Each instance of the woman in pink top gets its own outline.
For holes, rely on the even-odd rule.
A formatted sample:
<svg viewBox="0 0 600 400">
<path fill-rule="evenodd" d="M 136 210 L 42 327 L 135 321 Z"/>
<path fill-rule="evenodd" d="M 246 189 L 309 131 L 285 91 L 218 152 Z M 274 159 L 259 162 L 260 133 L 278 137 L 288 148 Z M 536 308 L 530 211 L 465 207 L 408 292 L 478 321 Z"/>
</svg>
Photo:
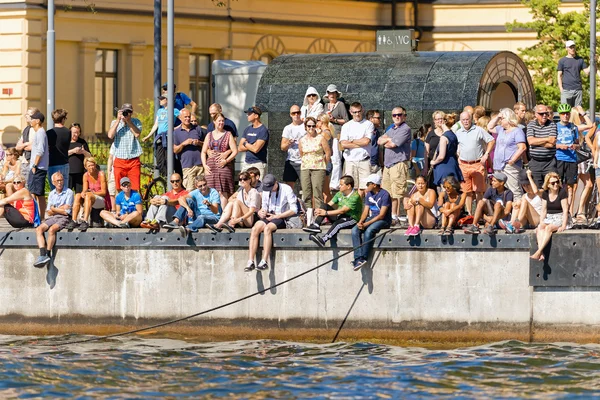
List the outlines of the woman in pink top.
<svg viewBox="0 0 600 400">
<path fill-rule="evenodd" d="M 89 228 L 88 222 L 92 208 L 97 209 L 110 209 L 110 206 L 106 204 L 107 199 L 111 199 L 107 195 L 107 184 L 105 174 L 99 170 L 96 160 L 92 157 L 87 157 L 84 162 L 84 165 L 87 172 L 83 175 L 83 185 L 82 198 L 84 205 L 84 213 L 83 218 L 80 222 L 79 226 L 79 230 L 84 231 Z M 77 209 L 74 208 L 73 218 L 76 218 L 79 210 L 80 205 L 77 203 Z"/>
</svg>

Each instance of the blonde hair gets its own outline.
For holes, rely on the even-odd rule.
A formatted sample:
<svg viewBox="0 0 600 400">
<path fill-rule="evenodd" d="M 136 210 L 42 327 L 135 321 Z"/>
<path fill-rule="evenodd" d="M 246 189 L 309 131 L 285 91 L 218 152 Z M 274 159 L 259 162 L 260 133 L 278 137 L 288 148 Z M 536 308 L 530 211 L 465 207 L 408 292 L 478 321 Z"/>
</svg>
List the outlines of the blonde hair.
<svg viewBox="0 0 600 400">
<path fill-rule="evenodd" d="M 88 162 L 92 162 L 93 163 L 98 167 L 98 164 L 96 160 L 93 156 L 89 156 L 91 157 L 86 157 L 84 160 L 84 169 Z"/>
<path fill-rule="evenodd" d="M 442 118 L 443 119 L 445 120 L 446 116 L 445 112 L 438 110 L 436 111 L 434 111 L 432 115 L 432 119 L 434 122 L 434 126 L 435 124 L 435 116 L 439 114 Z"/>
<path fill-rule="evenodd" d="M 334 126 L 330 123 L 331 119 L 327 113 L 323 113 L 318 116 L 318 120 L 321 121 L 322 125 L 321 130 L 325 129 L 329 130 L 330 133 L 333 138 L 337 138 Z"/>
<path fill-rule="evenodd" d="M 479 118 L 476 124 L 478 126 L 482 128 L 487 131 L 487 125 L 488 125 L 490 121 L 490 117 L 486 116 L 483 116 Z"/>
<path fill-rule="evenodd" d="M 572 109 L 570 115 L 569 122 L 570 122 L 576 125 L 580 125 L 583 124 L 583 121 L 582 121 L 578 111 L 574 109 Z"/>
<path fill-rule="evenodd" d="M 446 127 L 449 129 L 455 124 L 457 119 L 457 114 L 455 113 L 451 113 L 453 114 L 445 114 L 445 119 L 444 117 Z"/>
<path fill-rule="evenodd" d="M 555 178 L 558 180 L 558 184 L 559 188 L 562 188 L 562 183 L 559 175 L 555 172 L 550 172 L 545 176 L 544 180 L 543 187 L 544 190 L 548 190 L 549 182 L 549 181 L 551 178 Z"/>
<path fill-rule="evenodd" d="M 508 121 L 510 125 L 514 126 L 518 126 L 518 119 L 515 113 L 512 109 L 508 108 L 504 108 L 500 109 L 499 114 L 504 119 Z"/>
</svg>

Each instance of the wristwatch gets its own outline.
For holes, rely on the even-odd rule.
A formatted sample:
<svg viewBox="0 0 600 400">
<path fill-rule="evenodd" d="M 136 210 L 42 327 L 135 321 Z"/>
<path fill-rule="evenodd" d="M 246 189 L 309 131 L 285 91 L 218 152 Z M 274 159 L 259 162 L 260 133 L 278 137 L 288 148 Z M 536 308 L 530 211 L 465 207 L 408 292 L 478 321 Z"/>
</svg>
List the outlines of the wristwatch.
<svg viewBox="0 0 600 400">
<path fill-rule="evenodd" d="M 31 168 L 32 169 L 37 169 L 37 165 L 35 164 L 33 164 Z"/>
</svg>

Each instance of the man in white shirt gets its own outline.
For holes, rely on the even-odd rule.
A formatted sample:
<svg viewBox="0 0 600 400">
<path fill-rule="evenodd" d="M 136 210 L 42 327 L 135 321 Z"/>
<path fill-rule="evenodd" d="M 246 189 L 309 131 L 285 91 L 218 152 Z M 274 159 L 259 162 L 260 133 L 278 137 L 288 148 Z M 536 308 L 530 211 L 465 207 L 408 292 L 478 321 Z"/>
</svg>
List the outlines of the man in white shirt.
<svg viewBox="0 0 600 400">
<path fill-rule="evenodd" d="M 375 128 L 372 122 L 364 119 L 363 115 L 364 111 L 362 105 L 358 102 L 353 102 L 350 107 L 350 112 L 353 118 L 342 126 L 340 138 L 340 144 L 344 149 L 343 156 L 345 160 L 345 169 L 344 173 L 353 177 L 355 186 L 363 198 L 367 185 L 367 178 L 370 174 L 370 153 L 371 139 Z"/>
<path fill-rule="evenodd" d="M 290 109 L 290 115 L 292 119 L 292 123 L 288 125 L 283 129 L 281 145 L 281 150 L 287 152 L 287 155 L 283 175 L 283 181 L 291 187 L 294 188 L 295 182 L 300 179 L 301 159 L 298 144 L 300 140 L 306 133 L 304 125 L 301 118 L 301 108 L 297 105 L 293 105 Z"/>
</svg>

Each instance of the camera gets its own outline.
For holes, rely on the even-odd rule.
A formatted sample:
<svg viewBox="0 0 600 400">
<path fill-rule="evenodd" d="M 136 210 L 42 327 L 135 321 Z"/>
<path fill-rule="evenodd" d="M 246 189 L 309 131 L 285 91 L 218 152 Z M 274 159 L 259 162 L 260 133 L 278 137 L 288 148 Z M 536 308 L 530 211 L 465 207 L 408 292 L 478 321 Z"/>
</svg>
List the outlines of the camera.
<svg viewBox="0 0 600 400">
<path fill-rule="evenodd" d="M 123 117 L 128 117 L 131 113 L 131 111 L 127 110 L 126 110 L 122 112 Z"/>
</svg>

